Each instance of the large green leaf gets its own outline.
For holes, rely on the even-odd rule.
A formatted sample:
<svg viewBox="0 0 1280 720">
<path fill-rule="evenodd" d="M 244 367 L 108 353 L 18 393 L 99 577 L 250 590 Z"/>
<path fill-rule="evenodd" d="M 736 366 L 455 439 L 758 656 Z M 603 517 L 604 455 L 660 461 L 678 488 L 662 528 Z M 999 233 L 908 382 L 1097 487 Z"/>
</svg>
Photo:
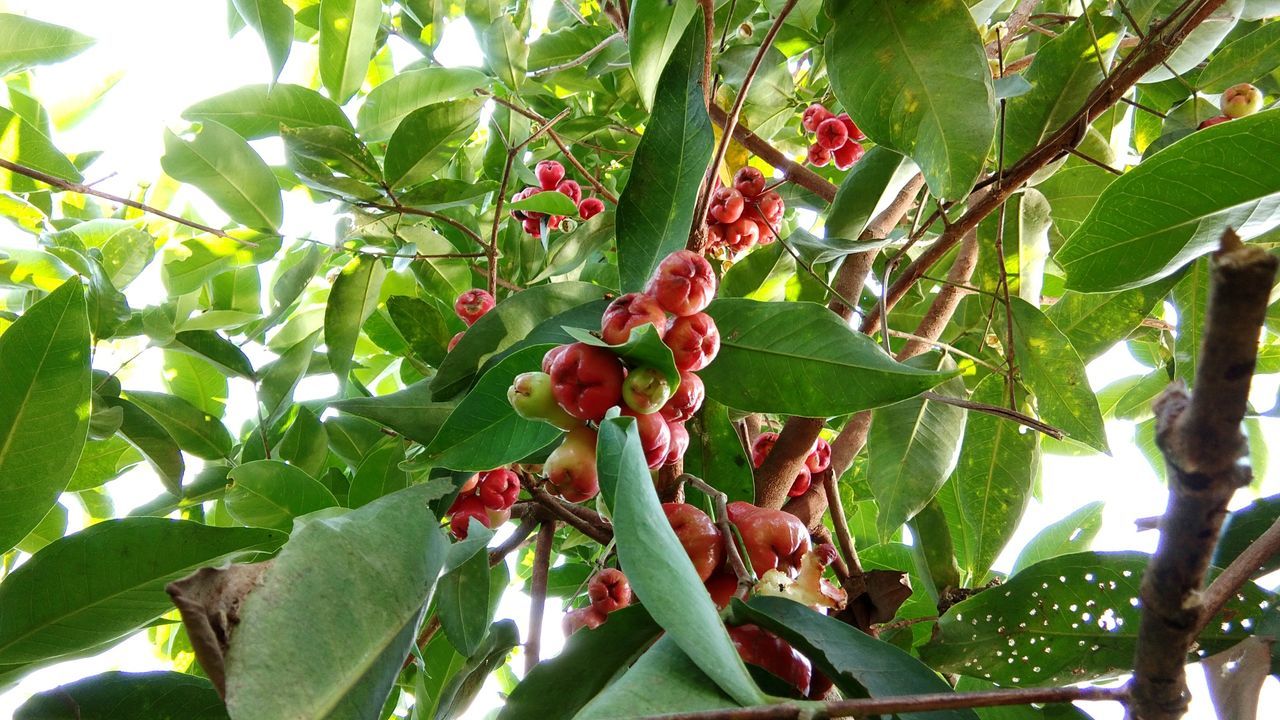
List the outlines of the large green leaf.
<svg viewBox="0 0 1280 720">
<path fill-rule="evenodd" d="M 678 388 L 680 375 L 670 348 L 664 343 L 651 324 L 631 329 L 627 342 L 619 345 L 611 345 L 590 332 L 580 328 L 566 328 L 566 332 L 578 342 L 608 349 L 627 363 L 629 367 L 652 367 L 662 372 L 671 386 L 673 392 Z"/>
<path fill-rule="evenodd" d="M 507 398 L 507 391 L 518 374 L 538 370 L 543 356 L 553 346 L 537 345 L 524 348 L 508 356 L 484 374 L 476 385 L 457 405 L 424 452 L 424 459 L 436 466 L 462 471 L 481 471 L 496 468 L 521 459 L 553 442 L 561 431 L 548 423 L 525 419 L 516 413 Z"/>
<path fill-rule="evenodd" d="M 321 80 L 330 97 L 340 105 L 344 105 L 362 86 L 374 53 L 383 11 L 381 0 L 323 0 L 320 4 L 319 67 Z"/>
<path fill-rule="evenodd" d="M 1101 501 L 1095 501 L 1081 507 L 1059 520 L 1047 526 L 1026 544 L 1016 559 L 1011 574 L 1015 574 L 1039 562 L 1063 555 L 1086 551 L 1101 528 L 1103 508 L 1105 504 Z"/>
<path fill-rule="evenodd" d="M 1200 259 L 1193 264 L 1173 288 L 1170 297 L 1177 312 L 1178 326 L 1174 347 L 1174 362 L 1175 378 L 1191 384 L 1194 380 L 1202 347 L 1202 339 L 1205 328 L 1211 280 L 1211 272 L 1208 259 Z"/>
<path fill-rule="evenodd" d="M 177 180 L 194 185 L 207 195 L 236 222 L 251 228 L 275 230 L 283 221 L 283 208 L 279 184 L 271 170 L 244 139 L 225 126 L 213 121 L 204 121 L 199 132 L 191 140 L 185 140 L 167 129 L 165 133 L 165 154 L 160 160 L 165 173 Z"/>
<path fill-rule="evenodd" d="M 283 533 L 262 529 L 212 527 L 193 522 L 161 518 L 139 517 L 104 521 L 50 544 L 13 572 L 0 585 L 0 664 L 28 662 L 60 657 L 122 637 L 173 608 L 163 586 L 194 569 L 240 553 L 273 550 L 286 539 Z"/>
<path fill-rule="evenodd" d="M 1280 66 L 1280 24 L 1271 22 L 1230 43 L 1214 54 L 1211 60 L 1197 78 L 1196 85 L 1205 92 L 1218 93 L 1239 82 L 1256 82 Z"/>
<path fill-rule="evenodd" d="M 1088 217 L 1055 256 L 1067 273 L 1067 287 L 1084 292 L 1105 292 L 1140 286 L 1171 275 L 1189 261 L 1216 248 L 1223 230 L 1230 227 L 1247 240 L 1273 228 L 1280 213 L 1280 167 L 1271 161 L 1272 149 L 1280 149 L 1280 112 L 1268 111 L 1196 132 L 1152 156 L 1106 188 Z"/>
<path fill-rule="evenodd" d="M 66 489 L 69 492 L 76 492 L 100 486 L 116 478 L 143 460 L 142 455 L 124 439 L 117 434 L 102 440 L 91 440 L 86 443 Z"/>
<path fill-rule="evenodd" d="M 94 39 L 68 28 L 9 13 L 0 13 L 0 77 L 37 65 L 61 62 L 79 54 L 95 43 Z"/>
<path fill-rule="evenodd" d="M 220 697 L 208 680 L 186 673 L 162 671 L 140 673 L 108 672 L 86 678 L 34 695 L 15 712 L 14 720 L 115 720 L 126 717 L 143 720 L 228 720 L 227 711 Z"/>
<path fill-rule="evenodd" d="M 274 460 L 257 460 L 237 466 L 228 473 L 230 484 L 225 497 L 227 511 L 239 522 L 252 527 L 270 528 L 287 532 L 291 529 L 295 518 L 339 504 L 329 489 L 296 467 Z"/>
<path fill-rule="evenodd" d="M 321 164 L 336 175 L 371 184 L 381 183 L 382 174 L 379 165 L 365 145 L 348 129 L 336 126 L 303 128 L 281 127 L 281 134 L 285 141 L 287 151 L 293 159 L 300 156 Z"/>
<path fill-rule="evenodd" d="M 409 485 L 411 480 L 409 473 L 400 467 L 405 459 L 405 447 L 403 441 L 392 440 L 370 453 L 360 464 L 352 478 L 346 505 L 353 508 L 360 507 L 381 497 L 403 489 Z"/>
<path fill-rule="evenodd" d="M 684 653 L 727 694 L 743 705 L 757 705 L 765 702 L 765 697 L 753 682 L 720 620 L 716 609 L 664 514 L 652 482 L 634 419 L 623 417 L 605 420 L 600 427 L 597 454 L 597 466 L 602 494 L 611 512 L 619 561 L 635 593 L 643 600 L 647 611 Z"/>
<path fill-rule="evenodd" d="M 439 593 L 436 598 L 435 609 L 443 630 L 453 645 L 462 655 L 470 657 L 477 651 L 488 628 L 490 617 L 490 586 L 488 554 L 485 550 L 494 533 L 473 519 L 466 539 L 451 545 L 447 554 L 444 570 L 439 582 Z"/>
<path fill-rule="evenodd" d="M 685 424 L 690 437 L 689 447 L 684 456 L 684 471 L 703 480 L 728 496 L 729 501 L 740 501 L 753 502 L 755 490 L 751 462 L 734 425 L 730 418 L 728 408 L 712 399 L 705 399 L 702 409 Z"/>
<path fill-rule="evenodd" d="M 894 199 L 906 183 L 918 170 L 908 158 L 883 146 L 877 146 L 868 151 L 854 166 L 841 183 L 826 219 L 825 237 L 854 241 L 858 240 L 870 221 Z"/>
<path fill-rule="evenodd" d="M 230 433 L 218 419 L 176 396 L 147 391 L 128 391 L 124 397 L 142 409 L 154 419 L 163 425 L 181 449 L 203 459 L 216 460 L 229 458 L 235 441 Z"/>
<path fill-rule="evenodd" d="M 1178 277 L 1172 277 L 1138 288 L 1112 293 L 1080 293 L 1068 291 L 1052 306 L 1044 314 L 1069 340 L 1083 362 L 1088 363 L 1122 340 L 1141 325 L 1142 321 L 1154 313 Z"/>
<path fill-rule="evenodd" d="M 225 372 L 252 380 L 255 376 L 254 368 L 242 350 L 236 345 L 214 331 L 197 330 L 177 333 L 172 343 L 168 345 L 167 349 L 187 354 L 208 361 Z"/>
<path fill-rule="evenodd" d="M 371 90 L 358 112 L 357 124 L 361 137 L 370 141 L 384 140 L 390 137 L 395 129 L 405 117 L 417 109 L 433 104 L 471 96 L 475 90 L 486 86 L 489 81 L 484 74 L 475 69 L 462 67 L 456 68 L 430 67 L 397 74 Z"/>
<path fill-rule="evenodd" d="M 324 323 L 325 342 L 330 369 L 341 385 L 346 386 L 356 344 L 362 325 L 377 306 L 379 293 L 387 270 L 381 260 L 367 255 L 359 255 L 345 266 L 334 282 L 325 310 Z"/>
<path fill-rule="evenodd" d="M 246 599 L 240 609 L 241 620 L 227 659 L 227 707 L 237 720 L 276 720 L 280 718 L 377 717 L 409 652 L 421 613 L 431 594 L 445 555 L 446 543 L 427 504 L 447 492 L 448 484 L 431 483 L 414 486 L 345 513 L 312 518 L 298 527 L 259 586 Z"/>
<path fill-rule="evenodd" d="M 691 23 L 661 74 L 653 112 L 637 149 L 627 184 L 619 200 L 616 223 L 620 288 L 625 292 L 642 291 L 653 270 L 666 255 L 685 247 L 691 227 L 698 191 L 713 151 L 714 137 L 706 110 L 701 82 L 704 44 L 701 24 Z M 633 5 L 633 19 L 645 3 Z M 665 13 L 669 10 L 653 9 L 645 12 Z M 676 3 L 677 8 L 692 3 Z"/>
<path fill-rule="evenodd" d="M 386 181 L 393 189 L 404 189 L 430 180 L 434 173 L 447 165 L 476 127 L 483 102 L 480 98 L 440 102 L 425 106 L 411 112 L 401 121 L 388 141 L 384 163 Z"/>
<path fill-rule="evenodd" d="M 670 714 L 733 709 L 739 706 L 687 655 L 669 633 L 660 637 L 640 658 L 637 662 L 578 713 L 571 716 L 576 720 L 619 720 L 657 717 Z"/>
<path fill-rule="evenodd" d="M 742 299 L 718 299 L 706 311 L 713 317 L 721 336 L 721 350 L 715 361 L 700 372 L 709 396 L 737 410 L 821 417 L 843 415 L 911 398 L 945 380 L 950 374 L 925 370 L 894 362 L 874 341 L 850 328 L 841 318 L 821 305 L 804 302 L 759 302 Z M 748 376 L 753 382 L 741 381 Z"/>
<path fill-rule="evenodd" d="M 293 40 L 294 17 L 293 12 L 282 0 L 233 0 L 234 6 L 246 24 L 250 27 L 262 38 L 273 69 L 272 79 L 273 83 L 277 80 L 289 56 Z"/>
<path fill-rule="evenodd" d="M 424 445 L 430 444 L 454 408 L 454 403 L 432 403 L 429 381 L 424 380 L 389 395 L 365 398 L 352 398 L 335 401 L 329 404 L 337 410 L 370 419 L 395 431 L 407 438 Z"/>
<path fill-rule="evenodd" d="M 951 692 L 950 686 L 929 667 L 899 648 L 874 638 L 853 626 L 822 614 L 789 599 L 774 597 L 756 597 L 746 604 L 735 602 L 731 612 L 737 619 L 754 623 L 777 634 L 812 660 L 834 683 L 846 698 L 908 695 Z M 958 720 L 977 720 L 973 710 L 961 709 L 926 713 L 902 713 L 903 719 Z"/>
<path fill-rule="evenodd" d="M 0 107 L 0 157 L 10 160 L 65 180 L 80 182 L 84 178 L 74 164 L 54 146 L 51 140 L 38 128 L 7 108 Z M 0 170 L 0 190 L 25 190 L 35 185 L 29 181 L 12 175 L 7 170 Z"/>
<path fill-rule="evenodd" d="M 105 407 L 118 408 L 123 420 L 118 433 L 143 455 L 166 488 L 174 495 L 180 495 L 185 469 L 185 463 L 179 446 L 167 427 L 133 402 L 118 398 L 104 397 L 100 400 Z"/>
<path fill-rule="evenodd" d="M 70 481 L 87 436 L 90 407 L 90 335 L 84 289 L 79 277 L 74 277 L 23 313 L 0 337 L 0 428 L 0 546 L 6 551 L 24 538 L 45 516 Z"/>
<path fill-rule="evenodd" d="M 295 388 L 308 371 L 316 344 L 318 343 L 320 332 L 316 331 L 285 351 L 279 358 L 262 369 L 258 398 L 265 411 L 266 425 L 270 425 L 287 411 Z"/>
<path fill-rule="evenodd" d="M 434 716 L 436 720 L 449 720 L 463 716 L 469 706 L 485 688 L 487 678 L 507 664 L 512 650 L 520 644 L 519 629 L 513 620 L 505 619 L 492 623 L 476 652 L 472 655 L 441 689 L 439 702 Z M 498 572 L 505 572 L 505 565 Z"/>
<path fill-rule="evenodd" d="M 828 70 L 836 96 L 857 124 L 875 142 L 910 156 L 919 166 L 933 195 L 948 199 L 961 199 L 973 186 L 985 162 L 994 138 L 996 119 L 994 88 L 981 36 L 965 4 L 956 0 L 934 1 L 925 6 L 882 0 L 836 0 L 827 7 L 835 22 L 827 40 Z M 882 28 L 883 32 L 865 32 L 866 27 Z"/>
<path fill-rule="evenodd" d="M 696 2 L 668 2 L 664 0 L 636 0 L 631 5 L 628 40 L 631 72 L 642 101 L 647 108 L 654 108 L 657 91 L 663 72 L 691 21 L 696 15 L 701 16 Z"/>
<path fill-rule="evenodd" d="M 527 70 L 529 50 L 528 42 L 510 15 L 502 14 L 476 29 L 477 40 L 484 58 L 486 68 L 510 90 L 518 91 L 523 83 Z"/>
<path fill-rule="evenodd" d="M 308 127 L 335 126 L 350 129 L 350 122 L 340 108 L 331 101 L 310 88 L 289 84 L 249 85 L 200 101 L 183 111 L 183 118 L 193 121 L 213 121 L 222 124 L 248 140 L 278 135 L 282 125 L 295 128 Z"/>
</svg>

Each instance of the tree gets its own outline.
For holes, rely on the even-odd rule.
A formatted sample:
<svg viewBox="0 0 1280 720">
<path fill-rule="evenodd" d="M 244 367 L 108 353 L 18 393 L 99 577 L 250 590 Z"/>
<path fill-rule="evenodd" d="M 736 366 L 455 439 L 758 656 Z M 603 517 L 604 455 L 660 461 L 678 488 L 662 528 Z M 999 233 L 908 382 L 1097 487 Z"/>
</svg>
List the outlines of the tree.
<svg viewBox="0 0 1280 720">
<path fill-rule="evenodd" d="M 1270 496 L 1227 514 L 1232 494 L 1250 482 L 1242 424 L 1258 422 L 1247 398 L 1253 373 L 1272 374 L 1280 336 L 1271 307 L 1280 188 L 1280 111 L 1280 4 L 1263 0 L 907 2 L 847 0 L 555 2 L 537 34 L 525 1 L 232 0 L 232 27 L 260 36 L 270 62 L 264 81 L 188 107 L 189 130 L 164 136 L 163 178 L 139 198 L 116 197 L 84 183 L 95 154 L 64 155 L 27 74 L 77 55 L 93 40 L 65 27 L 0 13 L 0 62 L 10 101 L 0 109 L 0 211 L 21 239 L 0 250 L 6 305 L 0 343 L 0 689 L 36 669 L 101 650 L 145 629 L 174 660 L 174 672 L 91 676 L 29 700 L 17 717 L 394 718 L 456 718 L 495 672 L 508 694 L 499 718 L 788 718 L 924 712 L 969 719 L 1012 704 L 1027 718 L 1058 715 L 1072 699 L 1112 699 L 1143 720 L 1182 716 L 1185 664 L 1229 650 L 1230 669 L 1212 679 L 1221 713 L 1252 718 L 1262 678 L 1278 671 L 1276 593 L 1256 580 L 1280 566 L 1280 499 Z M 1107 453 L 1105 418 L 1130 416 L 1171 493 L 1155 554 L 1090 552 L 1101 503 L 1087 504 L 1039 532 L 1007 576 L 992 569 L 1035 490 L 1044 453 Z M 282 236 L 285 192 L 342 208 L 337 242 Z M 103 484 L 144 463 L 166 492 L 122 518 L 104 501 Z M 483 69 L 443 67 L 433 58 L 446 24 L 464 16 L 477 31 Z M 1124 342 L 1150 371 L 1094 393 L 1084 366 Z M 114 345 L 164 357 L 165 377 L 150 385 L 97 358 Z M 240 429 L 224 422 L 229 380 L 253 384 L 257 419 Z M 538 643 L 548 602 L 566 606 L 566 650 L 544 660 Z M 203 191 L 228 218 L 211 222 L 169 201 L 178 183 Z M 526 628 L 493 617 L 498 599 L 519 587 L 532 598 Z M 168 299 L 134 307 L 126 288 L 156 265 Z M 323 401 L 294 401 L 300 380 L 332 375 L 337 393 Z M 315 63 L 315 88 L 278 82 L 285 63 Z M 82 502 L 92 524 L 70 533 L 61 500 Z M 286 164 L 269 166 L 251 142 L 281 138 Z M 422 58 L 392 73 L 389 47 L 397 42 Z M 1134 680 L 1120 688 L 1088 684 L 1128 673 Z"/>
</svg>

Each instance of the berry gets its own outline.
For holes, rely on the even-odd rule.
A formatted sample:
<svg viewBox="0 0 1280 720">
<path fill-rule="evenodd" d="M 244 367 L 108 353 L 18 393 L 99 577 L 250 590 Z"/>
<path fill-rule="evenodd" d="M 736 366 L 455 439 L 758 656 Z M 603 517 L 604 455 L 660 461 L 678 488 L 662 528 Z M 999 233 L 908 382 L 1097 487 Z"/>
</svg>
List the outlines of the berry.
<svg viewBox="0 0 1280 720">
<path fill-rule="evenodd" d="M 578 209 L 581 219 L 586 220 L 604 211 L 604 202 L 598 198 L 590 197 L 581 200 L 578 204 Z"/>
<path fill-rule="evenodd" d="M 598 628 L 606 619 L 605 615 L 597 610 L 592 605 L 573 610 L 565 614 L 562 619 L 562 630 L 565 636 L 571 635 L 578 630 L 584 627 L 591 629 Z"/>
<path fill-rule="evenodd" d="M 757 206 L 760 214 L 774 227 L 778 227 L 783 219 L 785 208 L 785 203 L 779 194 L 775 191 L 769 191 L 757 197 Z"/>
<path fill-rule="evenodd" d="M 832 161 L 833 157 L 832 151 L 815 142 L 807 151 L 807 162 L 817 167 L 822 167 L 827 165 Z"/>
<path fill-rule="evenodd" d="M 535 168 L 535 174 L 542 190 L 554 190 L 564 178 L 565 174 L 564 167 L 559 162 L 546 160 L 539 162 Z"/>
<path fill-rule="evenodd" d="M 754 625 L 747 624 L 727 628 L 734 645 L 743 661 L 764 669 L 796 689 L 800 696 L 808 696 L 813 671 L 810 662 L 794 648 L 777 636 Z"/>
<path fill-rule="evenodd" d="M 816 103 L 810 105 L 804 112 L 802 116 L 802 127 L 807 131 L 812 132 L 816 132 L 821 123 L 834 116 L 825 106 Z"/>
<path fill-rule="evenodd" d="M 720 338 L 717 327 L 711 317 L 705 313 L 698 313 L 690 316 L 676 318 L 670 325 L 664 338 L 664 343 L 671 349 L 677 368 L 683 371 L 695 371 L 703 369 L 712 362 L 718 353 L 720 346 Z"/>
<path fill-rule="evenodd" d="M 488 510 L 477 495 L 471 494 L 467 495 L 459 495 L 449 510 L 450 516 L 450 530 L 456 539 L 466 539 L 468 532 L 470 519 L 474 518 L 478 522 L 485 526 L 490 528 Z"/>
<path fill-rule="evenodd" d="M 636 419 L 639 437 L 648 467 L 653 470 L 665 464 L 670 447 L 671 437 L 667 422 L 660 414 L 639 414 L 629 408 L 623 408 L 622 414 Z"/>
<path fill-rule="evenodd" d="M 1248 83 L 1242 83 L 1233 86 L 1224 91 L 1221 97 L 1220 106 L 1224 115 L 1233 119 L 1251 115 L 1259 111 L 1263 104 L 1263 94 L 1258 88 Z"/>
<path fill-rule="evenodd" d="M 456 346 L 463 337 L 465 335 L 465 331 L 460 331 L 453 336 L 450 340 L 447 346 L 447 352 L 451 352 Z"/>
<path fill-rule="evenodd" d="M 471 475 L 458 491 L 459 496 L 470 494 L 477 488 L 481 477 L 480 473 L 476 473 Z"/>
<path fill-rule="evenodd" d="M 690 443 L 690 436 L 683 422 L 667 421 L 669 431 L 671 438 L 669 449 L 664 464 L 671 465 L 681 460 L 687 451 Z"/>
<path fill-rule="evenodd" d="M 760 235 L 758 224 L 749 217 L 743 217 L 731 225 L 725 226 L 724 235 L 724 242 L 735 252 L 742 252 L 751 248 L 758 242 Z"/>
<path fill-rule="evenodd" d="M 831 445 L 824 439 L 819 437 L 815 443 L 814 447 L 806 459 L 806 465 L 811 473 L 820 473 L 828 469 L 831 463 Z"/>
<path fill-rule="evenodd" d="M 525 199 L 538 192 L 538 189 L 530 187 L 516 193 L 510 200 L 513 204 Z M 510 211 L 512 217 L 523 222 L 529 217 L 528 212 L 521 210 Z"/>
<path fill-rule="evenodd" d="M 496 303 L 494 297 L 485 290 L 476 288 L 466 291 L 459 295 L 454 304 L 455 313 L 469 326 L 473 324 L 481 317 L 494 308 Z"/>
<path fill-rule="evenodd" d="M 1221 115 L 1210 118 L 1203 121 L 1199 124 L 1197 129 L 1204 129 L 1212 126 L 1230 121 L 1232 118 L 1225 115 Z"/>
<path fill-rule="evenodd" d="M 550 374 L 552 365 L 554 364 L 555 359 L 565 352 L 569 346 L 568 344 L 554 347 L 545 354 L 542 360 L 541 365 L 542 372 Z"/>
<path fill-rule="evenodd" d="M 718 224 L 711 224 L 707 226 L 707 237 L 708 249 L 714 249 L 723 245 L 725 241 L 723 227 Z"/>
<path fill-rule="evenodd" d="M 732 570 L 723 567 L 703 583 L 716 607 L 722 609 L 728 605 L 737 589 L 738 581 Z"/>
<path fill-rule="evenodd" d="M 610 350 L 582 343 L 573 343 L 557 356 L 551 368 L 553 397 L 569 414 L 580 419 L 600 421 L 608 409 L 621 403 L 621 389 L 625 372 L 621 361 Z"/>
<path fill-rule="evenodd" d="M 605 568 L 595 575 L 588 584 L 588 595 L 591 601 L 591 605 L 596 611 L 606 615 L 629 605 L 632 599 L 632 592 L 625 574 L 616 568 Z"/>
<path fill-rule="evenodd" d="M 520 488 L 519 478 L 512 470 L 505 468 L 499 468 L 482 474 L 478 488 L 478 496 L 485 507 L 491 510 L 504 510 L 510 508 L 515 502 L 519 494 Z"/>
<path fill-rule="evenodd" d="M 544 372 L 530 372 L 517 375 L 507 393 L 508 400 L 518 415 L 527 419 L 545 421 L 557 427 L 567 430 L 580 425 L 581 421 L 568 414 L 555 400 L 550 376 Z"/>
<path fill-rule="evenodd" d="M 705 583 L 721 565 L 724 551 L 721 532 L 707 514 L 695 506 L 683 503 L 664 503 L 662 507 L 668 521 L 685 550 L 701 580 Z"/>
<path fill-rule="evenodd" d="M 772 432 L 764 432 L 756 437 L 752 444 L 751 453 L 753 467 L 758 469 L 763 463 L 765 459 L 771 451 L 778 438 L 778 433 Z"/>
<path fill-rule="evenodd" d="M 829 150 L 834 151 L 843 146 L 849 139 L 849 129 L 840 119 L 831 118 L 819 124 L 816 134 L 816 144 Z"/>
<path fill-rule="evenodd" d="M 810 487 L 812 480 L 812 474 L 807 466 L 802 466 L 796 476 L 792 486 L 788 491 L 789 497 L 798 497 L 804 494 Z"/>
<path fill-rule="evenodd" d="M 760 575 L 771 569 L 778 569 L 792 576 L 799 570 L 803 557 L 810 547 L 809 535 L 804 524 L 795 516 L 783 511 L 758 507 L 742 501 L 736 501 L 727 506 L 729 521 L 738 528 L 755 572 Z"/>
<path fill-rule="evenodd" d="M 858 142 L 849 142 L 834 152 L 834 161 L 837 168 L 841 170 L 847 170 L 853 166 L 865 153 L 865 149 Z"/>
<path fill-rule="evenodd" d="M 745 165 L 734 174 L 734 187 L 746 198 L 753 198 L 763 192 L 766 185 L 766 180 L 763 174 L 759 169 Z"/>
<path fill-rule="evenodd" d="M 646 414 L 657 413 L 671 397 L 672 389 L 665 375 L 654 367 L 640 367 L 630 371 L 624 381 L 622 391 L 623 400 L 627 407 L 638 414 Z"/>
<path fill-rule="evenodd" d="M 541 227 L 539 219 L 527 218 L 522 223 L 523 230 L 529 235 L 535 237 L 539 237 L 541 234 Z"/>
<path fill-rule="evenodd" d="M 737 189 L 730 187 L 720 187 L 713 193 L 708 211 L 709 216 L 719 223 L 731 223 L 737 220 L 742 214 L 744 206 L 744 200 L 742 194 Z"/>
<path fill-rule="evenodd" d="M 570 198 L 576 205 L 582 198 L 582 191 L 580 185 L 576 181 L 570 180 L 563 180 L 556 186 L 556 190 Z"/>
<path fill-rule="evenodd" d="M 846 128 L 849 140 L 860 141 L 866 139 L 865 135 L 852 120 L 847 113 L 842 113 L 837 117 Z"/>
<path fill-rule="evenodd" d="M 700 254 L 687 250 L 680 250 L 670 254 L 660 262 L 646 288 L 645 292 L 655 298 L 659 306 L 664 310 L 680 317 L 693 315 L 700 312 L 708 306 L 716 293 L 717 281 L 710 263 Z"/>
<path fill-rule="evenodd" d="M 548 481 L 564 499 L 573 502 L 582 502 L 595 496 L 599 490 L 596 462 L 596 431 L 584 425 L 569 431 L 559 447 L 552 451 L 543 465 Z"/>
<path fill-rule="evenodd" d="M 692 372 L 682 371 L 680 375 L 680 384 L 668 402 L 660 411 L 661 415 L 669 421 L 678 422 L 684 422 L 690 419 L 700 408 L 705 398 L 705 387 L 700 378 Z"/>
<path fill-rule="evenodd" d="M 665 333 L 666 323 L 666 315 L 661 305 L 650 295 L 639 293 L 628 293 L 613 300 L 607 307 L 603 314 L 601 336 L 603 340 L 611 345 L 620 345 L 627 342 L 632 329 L 648 324 L 653 325 L 659 338 Z"/>
</svg>

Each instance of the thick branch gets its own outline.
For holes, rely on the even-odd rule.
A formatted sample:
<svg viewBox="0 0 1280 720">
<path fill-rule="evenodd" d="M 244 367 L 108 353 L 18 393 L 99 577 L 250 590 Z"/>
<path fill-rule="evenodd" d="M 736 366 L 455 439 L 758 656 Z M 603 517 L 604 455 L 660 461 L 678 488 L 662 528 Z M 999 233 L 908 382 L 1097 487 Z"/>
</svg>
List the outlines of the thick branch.
<svg viewBox="0 0 1280 720">
<path fill-rule="evenodd" d="M 548 578 L 555 531 L 555 520 L 547 520 L 540 525 L 536 541 L 534 561 L 531 580 L 531 600 L 528 636 L 525 643 L 525 672 L 527 675 L 539 661 L 541 635 L 547 595 Z"/>
<path fill-rule="evenodd" d="M 749 151 L 783 173 L 788 180 L 815 193 L 829 203 L 834 200 L 838 188 L 821 176 L 798 163 L 746 128 L 738 123 L 731 135 Z M 712 121 L 723 128 L 728 124 L 728 114 L 713 102 L 709 110 Z"/>
<path fill-rule="evenodd" d="M 1142 604 L 1133 683 L 1133 717 L 1139 720 L 1177 720 L 1187 711 L 1184 665 L 1206 611 L 1201 593 L 1206 572 L 1232 495 L 1250 480 L 1250 472 L 1239 462 L 1248 450 L 1240 427 L 1247 405 L 1249 387 L 1256 361 L 1258 340 L 1279 261 L 1259 246 L 1246 246 L 1228 229 L 1215 256 L 1201 352 L 1191 397 L 1180 385 L 1171 386 L 1156 402 L 1157 442 L 1166 461 L 1170 490 L 1167 508 L 1160 522 L 1160 540 L 1142 580 L 1140 593 Z"/>
</svg>

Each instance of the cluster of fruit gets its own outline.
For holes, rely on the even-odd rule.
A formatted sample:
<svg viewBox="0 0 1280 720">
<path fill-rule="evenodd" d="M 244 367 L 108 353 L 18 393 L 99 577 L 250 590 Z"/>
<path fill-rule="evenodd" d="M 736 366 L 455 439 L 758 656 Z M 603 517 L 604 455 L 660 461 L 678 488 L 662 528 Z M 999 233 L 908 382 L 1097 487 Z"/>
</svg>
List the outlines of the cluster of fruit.
<svg viewBox="0 0 1280 720">
<path fill-rule="evenodd" d="M 662 260 L 643 293 L 631 293 L 615 298 L 603 312 L 601 338 L 612 346 L 626 343 L 632 330 L 649 324 L 672 352 L 680 381 L 674 388 L 660 368 L 627 363 L 613 349 L 581 342 L 554 347 L 542 360 L 542 371 L 518 375 L 508 391 L 508 400 L 521 417 L 545 421 L 568 431 L 560 446 L 549 455 L 543 467 L 551 489 L 570 502 L 582 502 L 595 496 L 598 490 L 595 456 L 597 431 L 588 423 L 599 423 L 610 409 L 619 405 L 623 415 L 635 418 L 649 468 L 677 462 L 688 448 L 689 436 L 684 423 L 698 411 L 705 397 L 704 385 L 694 372 L 707 366 L 719 352 L 720 336 L 712 318 L 703 312 L 714 296 L 717 282 L 710 264 L 698 253 L 680 250 Z"/>
<path fill-rule="evenodd" d="M 608 614 L 630 605 L 632 598 L 632 592 L 628 581 L 623 572 L 615 568 L 605 568 L 591 578 L 588 584 L 589 605 L 566 613 L 562 619 L 562 632 L 567 636 L 584 627 L 595 629 L 604 622 Z"/>
<path fill-rule="evenodd" d="M 813 477 L 829 468 L 831 460 L 831 448 L 828 442 L 820 437 L 816 441 L 806 458 L 806 462 L 800 469 L 788 493 L 792 498 L 802 495 L 809 489 Z M 773 448 L 779 436 L 773 432 L 763 432 L 752 442 L 751 457 L 754 468 L 759 469 Z"/>
<path fill-rule="evenodd" d="M 509 520 L 511 507 L 516 503 L 520 490 L 519 477 L 510 468 L 498 468 L 471 476 L 463 486 L 447 513 L 451 532 L 457 539 L 466 539 L 468 532 L 469 522 L 473 518 L 487 528 L 494 529 Z"/>
<path fill-rule="evenodd" d="M 565 179 L 565 169 L 561 163 L 554 161 L 540 161 L 535 168 L 535 175 L 539 183 L 539 187 L 529 186 L 518 192 L 511 198 L 511 202 L 515 203 L 543 192 L 559 192 L 572 200 L 577 206 L 579 216 L 585 221 L 604 210 L 603 201 L 598 198 L 582 196 L 582 189 L 576 181 Z M 548 229 L 558 229 L 567 216 L 552 215 L 526 210 L 511 210 L 511 216 L 521 222 L 525 232 L 535 237 L 540 237 L 542 222 L 545 218 Z"/>
<path fill-rule="evenodd" d="M 1261 110 L 1264 99 L 1262 92 L 1256 87 L 1248 83 L 1240 83 L 1229 88 L 1222 93 L 1220 100 L 1221 115 L 1210 118 L 1200 123 L 1197 129 L 1201 129 L 1242 117 L 1249 116 Z"/>
<path fill-rule="evenodd" d="M 785 203 L 777 192 L 766 187 L 766 179 L 759 169 L 748 166 L 737 170 L 732 187 L 719 187 L 712 194 L 707 211 L 708 252 L 725 252 L 733 257 L 758 244 L 765 245 L 774 241 L 785 211 Z"/>
<path fill-rule="evenodd" d="M 816 103 L 809 106 L 804 112 L 802 118 L 802 125 L 805 130 L 815 134 L 815 140 L 808 150 L 807 161 L 812 165 L 821 167 L 833 162 L 839 170 L 848 170 L 861 158 L 865 151 L 860 142 L 866 137 L 846 112 L 835 116 L 823 105 Z"/>
<path fill-rule="evenodd" d="M 479 288 L 466 291 L 459 295 L 454 304 L 454 310 L 457 316 L 469 327 L 495 307 L 496 303 L 495 298 L 488 292 Z M 448 343 L 447 350 L 451 352 L 466 332 L 465 330 L 455 334 Z"/>
</svg>

